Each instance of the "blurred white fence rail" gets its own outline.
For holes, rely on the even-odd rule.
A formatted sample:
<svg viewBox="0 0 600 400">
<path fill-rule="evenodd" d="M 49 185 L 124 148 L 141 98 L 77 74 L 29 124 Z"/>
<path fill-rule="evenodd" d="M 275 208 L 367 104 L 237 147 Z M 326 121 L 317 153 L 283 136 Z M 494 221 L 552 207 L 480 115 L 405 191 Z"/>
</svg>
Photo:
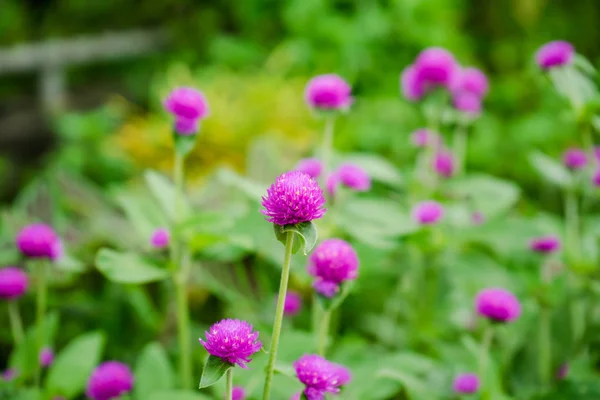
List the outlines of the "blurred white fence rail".
<svg viewBox="0 0 600 400">
<path fill-rule="evenodd" d="M 93 36 L 84 36 L 76 38 L 51 40 L 37 43 L 19 45 L 9 48 L 0 49 L 0 75 L 35 71 L 39 73 L 39 96 L 43 109 L 49 113 L 59 112 L 64 109 L 66 96 L 66 70 L 71 66 L 142 56 L 160 50 L 166 42 L 166 34 L 160 30 L 137 30 L 128 32 L 110 33 Z"/>
</svg>

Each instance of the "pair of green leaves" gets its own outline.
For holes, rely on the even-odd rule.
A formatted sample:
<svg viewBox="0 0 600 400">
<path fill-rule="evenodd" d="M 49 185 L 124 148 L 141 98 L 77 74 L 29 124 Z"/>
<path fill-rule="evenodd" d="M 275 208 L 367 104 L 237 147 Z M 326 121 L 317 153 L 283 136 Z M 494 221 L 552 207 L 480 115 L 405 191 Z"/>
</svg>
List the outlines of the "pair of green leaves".
<svg viewBox="0 0 600 400">
<path fill-rule="evenodd" d="M 311 221 L 296 224 L 283 226 L 274 224 L 273 226 L 276 237 L 278 241 L 285 245 L 287 236 L 289 234 L 297 234 L 301 240 L 294 240 L 293 244 L 292 253 L 295 254 L 301 249 L 303 249 L 303 254 L 306 255 L 313 249 L 318 239 L 318 233 L 316 225 Z"/>
</svg>

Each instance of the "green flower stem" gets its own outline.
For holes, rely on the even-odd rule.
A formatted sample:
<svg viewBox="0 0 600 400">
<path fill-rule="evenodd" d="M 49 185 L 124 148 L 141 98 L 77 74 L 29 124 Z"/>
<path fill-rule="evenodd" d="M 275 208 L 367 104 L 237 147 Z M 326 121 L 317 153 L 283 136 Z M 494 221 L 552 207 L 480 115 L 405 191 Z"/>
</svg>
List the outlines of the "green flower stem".
<svg viewBox="0 0 600 400">
<path fill-rule="evenodd" d="M 12 334 L 14 341 L 15 345 L 22 343 L 24 339 L 24 334 L 22 320 L 19 312 L 17 300 L 8 302 L 8 310 L 11 327 Z"/>
<path fill-rule="evenodd" d="M 232 367 L 227 370 L 226 375 L 226 393 L 225 400 L 232 400 L 233 398 L 233 367 Z"/>
<path fill-rule="evenodd" d="M 596 158 L 594 148 L 594 144 L 592 134 L 592 128 L 588 125 L 582 128 L 582 133 L 583 145 L 584 149 L 587 153 L 591 167 L 598 167 L 600 163 L 598 159 Z"/>
<path fill-rule="evenodd" d="M 481 345 L 480 355 L 479 362 L 479 376 L 483 384 L 484 395 L 485 393 L 489 398 L 490 389 L 489 385 L 490 383 L 487 376 L 487 372 L 488 362 L 491 357 L 491 346 L 493 338 L 494 332 L 494 326 L 489 322 L 485 329 L 483 339 Z"/>
<path fill-rule="evenodd" d="M 456 159 L 456 175 L 462 175 L 464 171 L 465 160 L 468 140 L 467 129 L 464 123 L 460 121 L 457 126 L 454 137 L 454 155 Z"/>
<path fill-rule="evenodd" d="M 325 356 L 326 351 L 328 343 L 329 328 L 331 319 L 332 310 L 323 310 L 320 326 L 318 337 L 318 355 Z"/>
<path fill-rule="evenodd" d="M 270 349 L 263 394 L 263 400 L 268 400 L 270 397 L 270 393 L 274 371 L 283 318 L 285 301 L 286 296 L 290 270 L 293 245 L 295 233 L 293 232 L 286 232 L 286 237 L 284 259 L 277 302 L 277 303 Z"/>
<path fill-rule="evenodd" d="M 188 389 L 192 387 L 192 363 L 190 343 L 190 327 L 186 282 L 187 282 L 189 257 L 184 254 L 184 244 L 182 239 L 176 228 L 176 224 L 181 221 L 183 210 L 184 180 L 184 155 L 177 151 L 175 153 L 174 173 L 175 193 L 175 201 L 174 220 L 172 232 L 173 240 L 171 252 L 171 258 L 172 276 L 175 290 L 179 353 L 179 366 L 180 382 L 183 387 Z"/>
<path fill-rule="evenodd" d="M 34 266 L 36 270 L 37 284 L 36 307 L 36 331 L 37 337 L 36 350 L 36 354 L 38 356 L 45 343 L 46 336 L 45 327 L 45 317 L 47 305 L 47 274 L 51 264 L 48 262 L 39 262 Z M 41 379 L 41 366 L 36 362 L 36 371 L 35 378 L 36 386 L 39 387 Z"/>
<path fill-rule="evenodd" d="M 550 383 L 552 371 L 551 344 L 551 327 L 550 310 L 544 307 L 540 313 L 539 340 L 539 371 L 541 384 L 545 387 Z"/>
<path fill-rule="evenodd" d="M 335 116 L 331 115 L 326 117 L 321 152 L 321 159 L 323 167 L 323 177 L 324 183 L 330 171 L 331 167 L 331 158 L 333 147 L 333 138 L 334 132 Z"/>
<path fill-rule="evenodd" d="M 565 216 L 567 228 L 566 232 L 567 246 L 567 251 L 575 260 L 579 260 L 579 220 L 578 201 L 577 196 L 573 187 L 566 188 L 565 199 Z"/>
</svg>

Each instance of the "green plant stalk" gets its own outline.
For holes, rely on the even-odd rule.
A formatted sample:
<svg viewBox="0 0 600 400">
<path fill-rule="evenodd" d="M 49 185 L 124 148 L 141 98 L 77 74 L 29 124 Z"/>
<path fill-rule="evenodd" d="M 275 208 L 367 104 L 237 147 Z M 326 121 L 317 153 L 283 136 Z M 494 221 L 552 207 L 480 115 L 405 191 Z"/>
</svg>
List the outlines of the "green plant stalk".
<svg viewBox="0 0 600 400">
<path fill-rule="evenodd" d="M 456 175 L 458 176 L 463 174 L 464 170 L 465 160 L 468 140 L 467 131 L 462 121 L 458 123 L 456 131 L 455 131 L 453 147 L 454 147 L 454 155 L 456 159 Z"/>
<path fill-rule="evenodd" d="M 331 159 L 333 148 L 333 139 L 334 133 L 335 115 L 328 115 L 326 118 L 323 136 L 323 140 L 321 150 L 321 159 L 323 167 L 323 171 L 322 175 L 324 181 L 331 170 Z"/>
<path fill-rule="evenodd" d="M 285 301 L 286 296 L 290 270 L 293 245 L 295 233 L 293 232 L 286 232 L 286 237 L 284 259 L 277 302 L 270 349 L 263 394 L 263 400 L 268 400 L 270 397 L 270 393 L 280 335 L 283 318 Z"/>
<path fill-rule="evenodd" d="M 12 334 L 15 345 L 22 343 L 24 339 L 24 334 L 22 320 L 19 312 L 17 300 L 8 302 L 8 311 Z"/>
<path fill-rule="evenodd" d="M 589 159 L 590 165 L 593 167 L 598 167 L 600 163 L 595 154 L 594 148 L 594 144 L 592 134 L 592 128 L 588 125 L 581 130 L 583 130 L 582 135 L 583 147 L 586 152 Z"/>
<path fill-rule="evenodd" d="M 320 327 L 318 335 L 318 355 L 325 356 L 326 351 L 328 343 L 329 328 L 331 320 L 332 310 L 323 310 L 322 317 Z"/>
<path fill-rule="evenodd" d="M 570 187 L 566 189 L 565 196 L 565 216 L 567 228 L 566 233 L 568 246 L 567 244 L 568 251 L 575 260 L 579 260 L 579 215 L 577 198 L 574 187 Z"/>
<path fill-rule="evenodd" d="M 490 389 L 489 385 L 490 383 L 487 376 L 487 370 L 488 362 L 491 352 L 491 346 L 493 338 L 494 332 L 494 326 L 489 323 L 486 327 L 484 332 L 484 336 L 482 341 L 481 346 L 479 362 L 479 376 L 483 384 L 483 393 L 486 397 L 481 398 L 489 398 Z"/>
<path fill-rule="evenodd" d="M 551 326 L 550 313 L 548 309 L 544 307 L 541 311 L 540 315 L 539 338 L 539 371 L 541 384 L 545 387 L 550 383 L 552 370 L 551 345 Z"/>
<path fill-rule="evenodd" d="M 36 269 L 37 279 L 36 311 L 36 331 L 37 335 L 36 352 L 38 356 L 44 345 L 46 336 L 45 327 L 45 318 L 47 303 L 47 271 L 50 267 L 49 262 L 40 262 L 35 265 Z M 39 363 L 36 363 L 36 369 L 35 378 L 36 386 L 39 387 L 41 380 L 41 367 Z"/>
<path fill-rule="evenodd" d="M 232 367 L 227 370 L 226 375 L 226 393 L 225 400 L 232 400 L 233 398 L 233 367 Z"/>
</svg>

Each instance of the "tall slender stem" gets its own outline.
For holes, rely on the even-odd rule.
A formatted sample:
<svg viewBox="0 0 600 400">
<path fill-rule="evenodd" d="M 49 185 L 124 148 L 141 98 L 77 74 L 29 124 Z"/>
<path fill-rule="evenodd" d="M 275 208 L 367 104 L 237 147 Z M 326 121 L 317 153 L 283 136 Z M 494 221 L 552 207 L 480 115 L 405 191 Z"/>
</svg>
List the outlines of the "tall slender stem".
<svg viewBox="0 0 600 400">
<path fill-rule="evenodd" d="M 566 189 L 565 198 L 565 215 L 567 228 L 566 232 L 567 238 L 567 250 L 570 256 L 576 260 L 579 258 L 579 219 L 578 202 L 574 187 L 570 187 Z"/>
<path fill-rule="evenodd" d="M 325 356 L 326 351 L 328 343 L 328 337 L 332 311 L 329 309 L 323 310 L 322 317 L 319 331 L 318 340 L 318 355 Z"/>
<path fill-rule="evenodd" d="M 49 262 L 40 262 L 35 265 L 37 277 L 36 315 L 36 331 L 37 337 L 36 350 L 36 354 L 38 356 L 45 343 L 46 338 L 45 323 L 45 318 L 47 303 L 47 274 L 49 266 Z M 36 386 L 40 386 L 41 374 L 41 366 L 36 362 L 36 372 L 35 376 Z"/>
<path fill-rule="evenodd" d="M 582 139 L 583 137 L 583 144 L 584 150 L 588 153 L 589 162 L 592 167 L 596 167 L 600 164 L 600 160 L 596 158 L 593 139 L 592 134 L 592 129 L 589 125 L 583 128 Z"/>
<path fill-rule="evenodd" d="M 456 159 L 456 176 L 463 174 L 464 169 L 467 146 L 468 139 L 466 127 L 462 121 L 460 121 L 457 126 L 454 137 L 454 155 Z"/>
<path fill-rule="evenodd" d="M 550 313 L 548 309 L 544 307 L 540 312 L 539 341 L 539 367 L 540 381 L 543 386 L 549 385 L 551 379 L 552 369 L 551 344 L 551 328 Z"/>
<path fill-rule="evenodd" d="M 291 261 L 292 252 L 295 233 L 293 232 L 286 232 L 285 252 L 278 297 L 270 349 L 263 394 L 263 400 L 268 400 L 270 397 L 270 393 L 276 358 L 284 312 L 285 299 L 287 294 L 287 290 Z"/>
<path fill-rule="evenodd" d="M 22 320 L 19 312 L 17 300 L 8 302 L 8 310 L 11 327 L 12 334 L 14 341 L 15 345 L 20 344 L 24 339 L 24 334 Z"/>
<path fill-rule="evenodd" d="M 487 374 L 488 361 L 490 357 L 492 340 L 493 340 L 494 326 L 488 323 L 485 329 L 483 339 L 481 345 L 479 364 L 479 376 L 483 384 L 483 392 L 489 397 L 490 390 L 489 383 L 490 383 Z"/>
<path fill-rule="evenodd" d="M 233 398 L 233 367 L 232 367 L 227 370 L 226 375 L 226 393 L 225 400 L 232 400 Z"/>
</svg>

